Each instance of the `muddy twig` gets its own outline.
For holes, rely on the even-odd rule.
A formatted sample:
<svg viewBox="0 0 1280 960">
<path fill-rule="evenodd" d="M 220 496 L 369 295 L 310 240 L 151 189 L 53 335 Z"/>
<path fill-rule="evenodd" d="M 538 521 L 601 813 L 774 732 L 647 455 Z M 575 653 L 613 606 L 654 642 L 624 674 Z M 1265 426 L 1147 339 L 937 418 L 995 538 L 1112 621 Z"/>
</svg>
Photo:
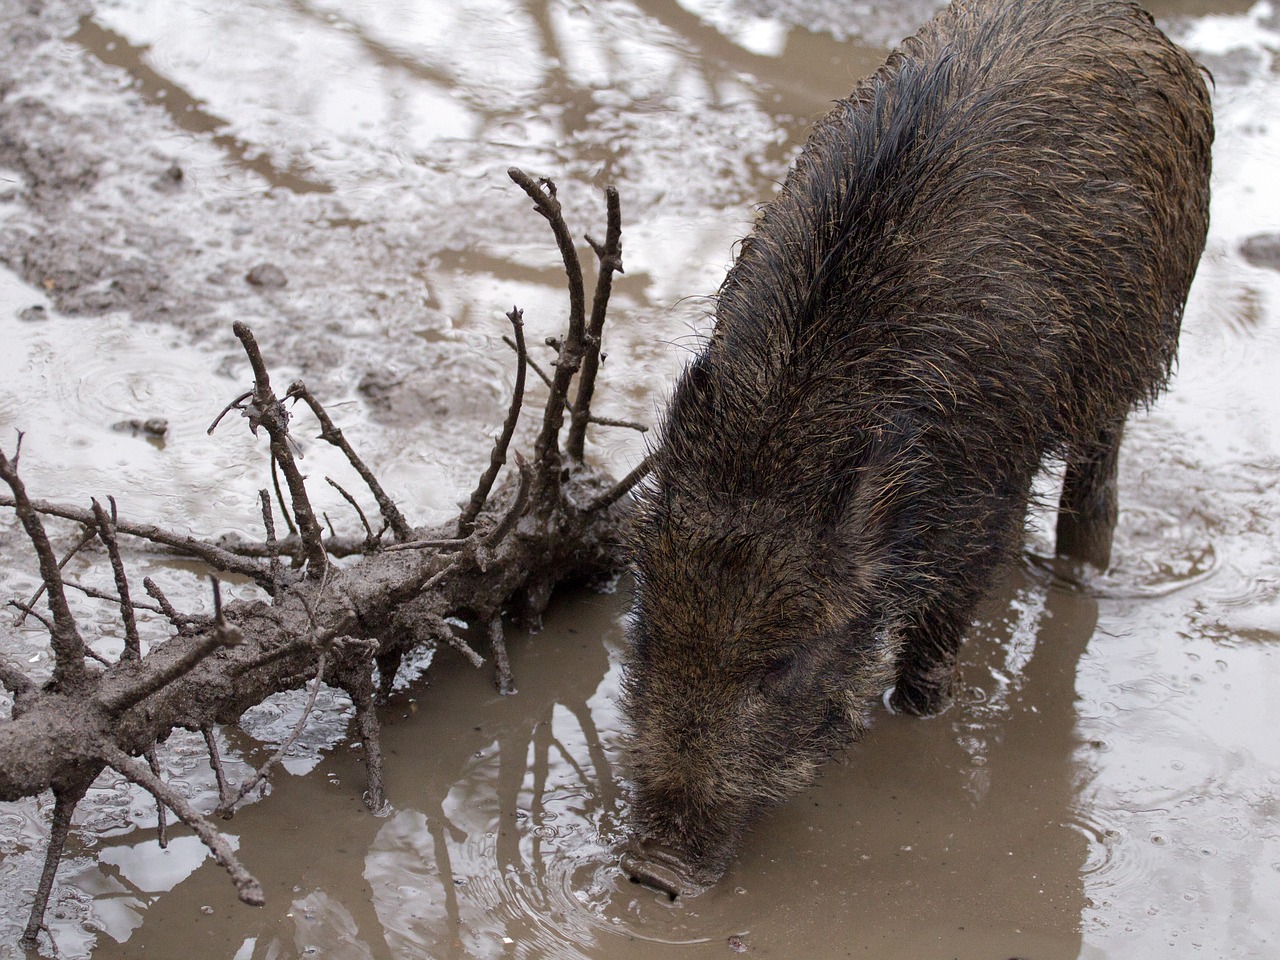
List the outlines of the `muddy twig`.
<svg viewBox="0 0 1280 960">
<path fill-rule="evenodd" d="M 491 452 L 490 463 L 459 519 L 457 533 L 458 538 L 467 538 L 474 528 L 475 519 L 483 508 L 497 476 L 506 461 L 507 451 L 517 425 L 523 400 L 528 359 L 523 330 L 523 311 L 514 306 L 507 316 L 513 327 L 517 364 L 516 378 L 508 413 L 502 431 Z"/>
<path fill-rule="evenodd" d="M 137 660 L 141 658 L 141 646 L 136 620 L 134 605 L 130 600 L 128 583 L 123 560 L 115 534 L 115 521 L 117 517 L 116 503 L 113 497 L 108 499 L 112 508 L 110 517 L 96 499 L 91 500 L 99 538 L 107 549 L 117 589 L 121 620 L 125 633 L 124 647 L 121 656 L 121 660 Z"/>
<path fill-rule="evenodd" d="M 354 450 L 344 436 L 341 430 L 335 425 L 325 409 L 307 388 L 302 380 L 295 380 L 286 391 L 286 398 L 304 400 L 322 426 L 320 438 L 339 448 L 346 456 L 350 464 L 367 484 L 377 503 L 384 519 L 397 541 L 412 539 L 412 529 L 399 509 L 387 494 L 372 472 Z M 366 530 L 369 524 L 365 521 Z M 360 519 L 364 520 L 363 512 Z"/>
<path fill-rule="evenodd" d="M 211 822 L 197 811 L 184 799 L 148 769 L 135 761 L 113 744 L 105 743 L 102 747 L 103 761 L 127 779 L 150 792 L 155 799 L 169 808 L 193 831 L 211 852 L 216 862 L 227 871 L 236 887 L 239 898 L 248 905 L 263 906 L 265 899 L 261 885 L 242 865 L 227 841 Z"/>
<path fill-rule="evenodd" d="M 6 482 L 12 491 L 14 508 L 35 550 L 53 621 L 51 637 L 54 654 L 53 687 L 63 690 L 77 689 L 84 684 L 86 675 L 84 661 L 86 648 L 66 598 L 60 570 L 46 531 L 18 473 L 22 436 L 20 432 L 12 461 L 0 449 L 0 478 Z"/>
<path fill-rule="evenodd" d="M 154 525 L 134 523 L 119 519 L 114 524 L 116 533 L 122 533 L 172 549 L 178 553 L 201 561 L 220 571 L 249 577 L 265 588 L 270 584 L 269 574 L 262 566 L 206 541 L 168 531 Z M 28 501 L 32 511 L 43 516 L 52 516 L 74 521 L 96 529 L 96 519 L 91 511 L 70 505 L 36 499 Z M 13 497 L 0 495 L 0 506 L 14 507 L 16 502 Z"/>
<path fill-rule="evenodd" d="M 585 335 L 584 350 L 577 393 L 573 404 L 570 429 L 566 443 L 566 454 L 576 460 L 582 460 L 587 426 L 592 419 L 590 406 L 593 398 L 595 382 L 603 356 L 601 352 L 602 332 L 611 291 L 613 273 L 623 273 L 622 257 L 620 200 L 617 190 L 611 187 L 606 189 L 607 221 L 606 239 L 603 245 L 586 236 L 597 257 L 598 263 L 597 284 L 593 300 L 592 314 Z"/>
</svg>

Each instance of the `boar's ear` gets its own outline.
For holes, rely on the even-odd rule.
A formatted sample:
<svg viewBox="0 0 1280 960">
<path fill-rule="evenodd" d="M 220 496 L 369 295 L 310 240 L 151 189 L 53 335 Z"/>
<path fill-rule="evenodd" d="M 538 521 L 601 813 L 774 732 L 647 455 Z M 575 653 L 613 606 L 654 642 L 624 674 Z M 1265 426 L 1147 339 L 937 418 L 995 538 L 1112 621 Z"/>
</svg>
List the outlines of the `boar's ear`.
<svg viewBox="0 0 1280 960">
<path fill-rule="evenodd" d="M 667 418 L 672 422 L 682 422 L 692 417 L 705 416 L 709 405 L 711 389 L 711 362 L 705 351 L 687 365 L 676 386 L 670 402 Z"/>
<path fill-rule="evenodd" d="M 870 434 L 846 481 L 836 493 L 831 512 L 827 538 L 833 567 L 846 567 L 843 573 L 869 585 L 882 579 L 883 575 L 905 562 L 909 563 L 920 535 L 918 527 L 917 481 L 923 462 L 918 427 L 906 418 L 887 423 Z"/>
</svg>

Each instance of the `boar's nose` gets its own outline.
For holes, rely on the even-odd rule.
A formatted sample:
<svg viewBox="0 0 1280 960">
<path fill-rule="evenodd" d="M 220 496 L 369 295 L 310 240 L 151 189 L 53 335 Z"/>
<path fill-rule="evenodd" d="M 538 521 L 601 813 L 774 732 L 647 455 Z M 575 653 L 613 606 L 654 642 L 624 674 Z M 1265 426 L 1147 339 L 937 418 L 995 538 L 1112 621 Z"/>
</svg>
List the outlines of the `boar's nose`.
<svg viewBox="0 0 1280 960">
<path fill-rule="evenodd" d="M 703 888 L 689 879 L 693 871 L 685 860 L 676 852 L 659 844 L 633 839 L 620 858 L 620 866 L 623 872 L 631 881 L 651 888 L 666 895 L 673 901 L 683 895 L 688 896 L 701 892 Z"/>
</svg>

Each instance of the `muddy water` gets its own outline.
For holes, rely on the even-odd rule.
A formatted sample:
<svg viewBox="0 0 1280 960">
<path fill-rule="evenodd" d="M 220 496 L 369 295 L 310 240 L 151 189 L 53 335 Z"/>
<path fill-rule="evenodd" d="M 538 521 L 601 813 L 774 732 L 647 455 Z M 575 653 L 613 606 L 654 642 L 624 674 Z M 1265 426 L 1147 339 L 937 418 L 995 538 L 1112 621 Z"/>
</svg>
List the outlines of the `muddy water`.
<svg viewBox="0 0 1280 960">
<path fill-rule="evenodd" d="M 1163 3 L 1157 14 L 1215 72 L 1218 133 L 1212 234 L 1187 313 L 1179 374 L 1168 397 L 1132 425 L 1122 465 L 1123 512 L 1112 571 L 1083 584 L 1047 561 L 1051 517 L 1037 519 L 1026 555 L 985 610 L 965 649 L 963 694 L 949 713 L 927 722 L 886 714 L 812 789 L 762 822 L 717 890 L 676 906 L 622 882 L 608 851 L 624 819 L 615 706 L 626 594 L 563 596 L 538 637 L 510 636 L 520 695 L 499 699 L 487 679 L 445 655 L 416 664 L 383 714 L 390 809 L 378 817 L 362 809 L 359 752 L 345 739 L 350 705 L 329 691 L 269 797 L 225 826 L 267 891 L 267 907 L 251 911 L 190 836 L 157 849 L 150 803 L 104 779 L 83 806 L 49 920 L 62 957 L 713 957 L 741 951 L 771 957 L 973 958 L 1272 957 L 1280 950 L 1280 710 L 1273 692 L 1280 680 L 1280 272 L 1240 255 L 1243 240 L 1280 228 L 1280 24 L 1271 5 Z M 713 291 L 758 201 L 768 197 L 808 122 L 932 10 L 931 3 L 834 4 L 821 0 L 407 3 L 235 2 L 219 5 L 133 0 L 14 13 L 7 60 L 10 114 L 0 165 L 0 427 L 27 430 L 23 468 L 38 495 L 75 499 L 115 492 L 129 514 L 205 532 L 254 529 L 262 450 L 233 429 L 203 430 L 247 378 L 225 330 L 231 318 L 250 319 L 281 371 L 316 383 L 416 520 L 438 519 L 467 490 L 510 377 L 498 337 L 502 311 L 519 302 L 536 341 L 562 317 L 559 264 L 501 172 L 513 162 L 556 177 L 578 229 L 600 230 L 596 187 L 614 181 L 623 192 L 627 275 L 618 282 L 602 413 L 648 419 L 707 311 L 697 297 Z M 13 944 L 42 853 L 44 801 L 0 807 L 0 940 Z M 236 776 L 291 729 L 301 699 L 280 696 L 221 734 Z M 198 744 L 177 735 L 159 751 L 168 778 L 209 807 L 212 779 Z M 0 523 L 5 595 L 29 595 L 35 583 L 9 517 Z M 29 625 L 5 633 L 6 653 L 38 674 L 46 665 L 42 636 Z M 621 471 L 637 460 L 642 442 L 621 433 L 597 437 L 593 451 Z M 104 654 L 120 645 L 110 612 L 82 602 L 87 634 Z M 202 602 L 194 574 L 139 561 L 191 607 Z M 171 422 L 162 442 L 111 425 L 153 415 Z M 243 276 L 262 261 L 282 268 L 287 287 L 253 287 Z M 342 466 L 309 443 L 310 471 L 343 480 Z M 333 522 L 353 523 L 334 495 Z"/>
</svg>

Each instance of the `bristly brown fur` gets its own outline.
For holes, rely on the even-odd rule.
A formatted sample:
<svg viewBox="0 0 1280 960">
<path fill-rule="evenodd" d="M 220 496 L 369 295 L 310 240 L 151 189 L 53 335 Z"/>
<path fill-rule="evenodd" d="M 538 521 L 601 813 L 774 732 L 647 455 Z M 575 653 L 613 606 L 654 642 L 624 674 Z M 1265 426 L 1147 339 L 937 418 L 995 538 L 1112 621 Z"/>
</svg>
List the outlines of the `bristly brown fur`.
<svg viewBox="0 0 1280 960">
<path fill-rule="evenodd" d="M 1182 310 L 1206 235 L 1212 121 L 1207 91 L 1195 64 L 1130 3 L 1056 0 L 962 0 L 940 14 L 817 124 L 776 199 L 765 208 L 718 295 L 715 332 L 676 386 L 661 435 L 652 482 L 642 490 L 634 543 L 637 589 L 624 703 L 631 728 L 636 836 L 677 853 L 702 883 L 721 874 L 744 828 L 760 810 L 803 787 L 826 756 L 859 732 L 870 705 L 893 683 L 898 707 L 929 713 L 946 703 L 961 637 L 996 568 L 1019 548 L 1032 478 L 1047 455 L 1068 461 L 1059 543 L 1105 566 L 1115 510 L 1115 455 L 1124 418 L 1163 390 L 1174 360 Z"/>
</svg>

